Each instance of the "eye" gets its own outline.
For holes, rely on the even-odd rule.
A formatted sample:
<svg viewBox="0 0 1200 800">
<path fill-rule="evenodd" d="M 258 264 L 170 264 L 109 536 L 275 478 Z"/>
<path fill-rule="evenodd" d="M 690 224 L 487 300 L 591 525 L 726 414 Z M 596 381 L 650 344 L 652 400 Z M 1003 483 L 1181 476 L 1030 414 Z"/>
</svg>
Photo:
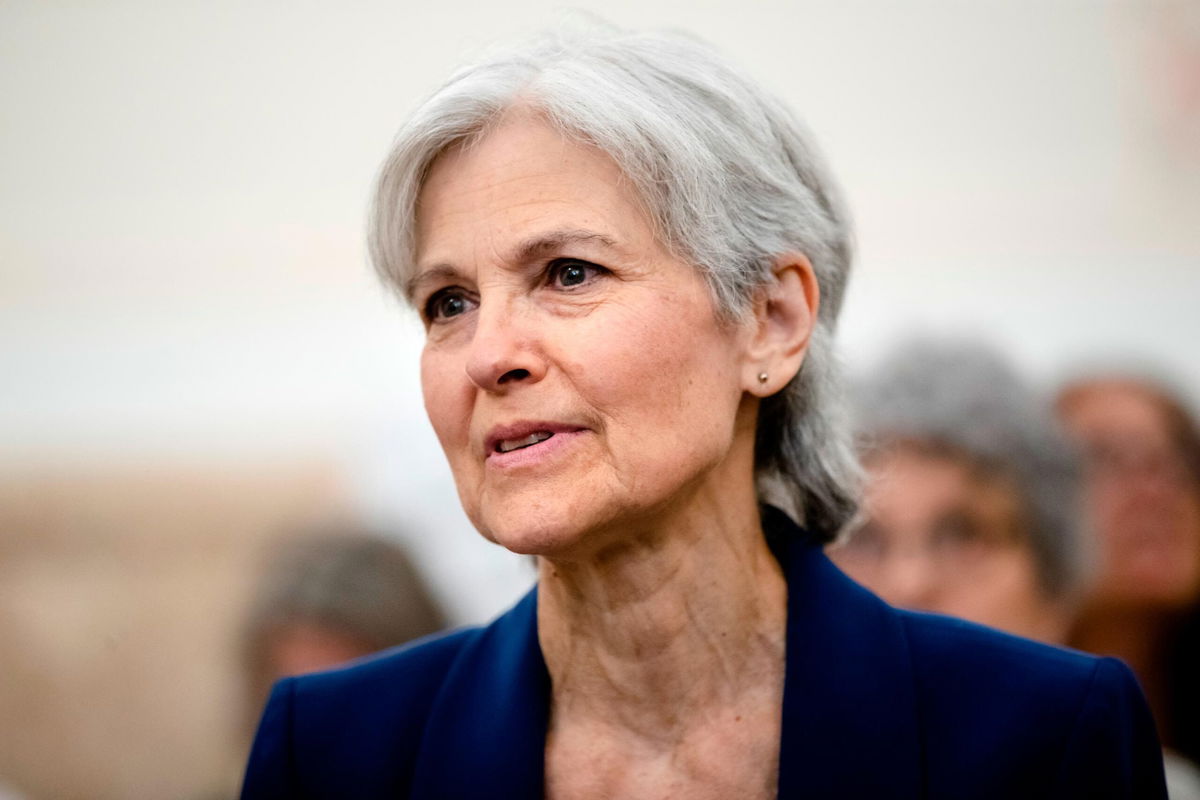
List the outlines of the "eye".
<svg viewBox="0 0 1200 800">
<path fill-rule="evenodd" d="M 960 512 L 945 516 L 934 525 L 932 535 L 934 546 L 951 548 L 971 546 L 984 538 L 977 522 L 965 513 Z"/>
<path fill-rule="evenodd" d="M 603 267 L 582 260 L 565 258 L 551 261 L 547 270 L 547 283 L 562 288 L 571 288 L 585 284 L 604 271 Z"/>
<path fill-rule="evenodd" d="M 460 315 L 471 308 L 474 303 L 458 287 L 449 287 L 433 293 L 424 306 L 424 314 L 427 321 L 434 322 L 446 320 Z"/>
</svg>

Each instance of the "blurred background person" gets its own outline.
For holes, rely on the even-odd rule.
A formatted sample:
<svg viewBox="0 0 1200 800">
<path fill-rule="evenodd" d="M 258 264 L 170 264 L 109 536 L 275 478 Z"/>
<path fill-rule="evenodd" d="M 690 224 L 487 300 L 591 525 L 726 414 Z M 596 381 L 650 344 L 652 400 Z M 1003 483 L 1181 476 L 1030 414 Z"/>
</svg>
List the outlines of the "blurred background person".
<svg viewBox="0 0 1200 800">
<path fill-rule="evenodd" d="M 253 727 L 273 683 L 280 678 L 329 668 L 437 631 L 446 626 L 443 614 L 400 543 L 348 523 L 305 530 L 280 542 L 265 563 L 260 584 L 251 605 L 242 637 L 247 693 L 247 723 Z"/>
<path fill-rule="evenodd" d="M 912 340 L 896 348 L 869 377 L 856 383 L 851 401 L 868 479 L 860 527 L 829 554 L 848 574 L 896 606 L 948 614 L 1054 644 L 1065 637 L 1086 556 L 1073 517 L 1078 478 L 1077 463 L 1049 413 L 998 353 L 979 343 Z"/>
<path fill-rule="evenodd" d="M 1071 632 L 1070 643 L 1082 650 L 1121 657 L 1137 672 L 1155 713 L 1164 746 L 1187 758 L 1193 765 L 1200 760 L 1200 489 L 1200 439 L 1195 416 L 1176 395 L 1157 382 L 1113 374 L 1078 379 L 1061 388 L 1056 407 L 1067 430 L 1079 441 L 1085 462 L 1085 509 L 1096 542 L 1097 569 Z M 1173 778 L 1182 767 L 1168 758 L 1168 775 Z"/>
</svg>

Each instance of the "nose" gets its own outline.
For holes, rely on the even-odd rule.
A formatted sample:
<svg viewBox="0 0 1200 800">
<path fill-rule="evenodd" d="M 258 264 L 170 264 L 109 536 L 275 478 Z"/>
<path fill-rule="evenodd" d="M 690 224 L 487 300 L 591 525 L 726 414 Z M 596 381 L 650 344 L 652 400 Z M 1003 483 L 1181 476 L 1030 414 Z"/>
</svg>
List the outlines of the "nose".
<svg viewBox="0 0 1200 800">
<path fill-rule="evenodd" d="M 538 327 L 535 320 L 513 302 L 495 302 L 490 303 L 482 302 L 478 311 L 465 370 L 474 384 L 487 392 L 502 393 L 518 386 L 539 381 L 546 374 L 546 361 L 540 349 Z"/>
</svg>

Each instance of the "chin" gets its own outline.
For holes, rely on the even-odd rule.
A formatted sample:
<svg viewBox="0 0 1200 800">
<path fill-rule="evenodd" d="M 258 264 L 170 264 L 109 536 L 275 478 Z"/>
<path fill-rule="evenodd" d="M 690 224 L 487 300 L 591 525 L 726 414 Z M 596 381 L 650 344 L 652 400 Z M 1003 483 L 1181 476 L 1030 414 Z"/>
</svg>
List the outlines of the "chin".
<svg viewBox="0 0 1200 800">
<path fill-rule="evenodd" d="M 482 536 L 516 554 L 547 557 L 553 559 L 575 560 L 586 558 L 588 553 L 593 552 L 604 537 L 603 529 L 611 527 L 603 523 L 611 516 L 599 513 L 603 509 L 589 508 L 576 508 L 574 504 L 560 501 L 555 503 L 519 502 L 512 499 L 496 504 L 485 504 L 474 514 L 469 515 Z"/>
<path fill-rule="evenodd" d="M 525 519 L 519 520 L 500 520 L 477 526 L 485 538 L 516 554 L 549 557 L 564 557 L 580 550 L 585 534 L 577 525 L 571 526 L 544 519 Z"/>
</svg>

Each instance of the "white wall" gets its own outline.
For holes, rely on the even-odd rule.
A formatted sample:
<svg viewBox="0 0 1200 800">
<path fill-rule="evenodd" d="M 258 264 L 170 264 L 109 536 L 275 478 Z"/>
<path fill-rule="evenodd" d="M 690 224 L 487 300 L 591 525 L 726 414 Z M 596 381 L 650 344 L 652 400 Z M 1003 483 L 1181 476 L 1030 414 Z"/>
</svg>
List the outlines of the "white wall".
<svg viewBox="0 0 1200 800">
<path fill-rule="evenodd" d="M 354 493 L 368 514 L 406 521 L 421 554 L 448 591 L 460 619 L 482 619 L 528 580 L 527 566 L 476 541 L 457 508 L 447 471 L 423 418 L 415 374 L 420 328 L 383 295 L 366 266 L 361 230 L 372 175 L 402 117 L 465 54 L 496 37 L 552 21 L 558 5 L 534 0 L 447 3 L 27 2 L 0 4 L 0 251 L 0 460 L 9 463 L 328 451 L 346 465 Z M 850 363 L 861 363 L 906 328 L 978 330 L 1003 344 L 1040 377 L 1051 377 L 1082 356 L 1150 356 L 1199 395 L 1200 113 L 1200 15 L 1196 2 L 1005 0 L 874 2 L 691 2 L 608 0 L 582 3 L 625 25 L 681 25 L 714 41 L 787 98 L 809 120 L 845 185 L 858 221 L 861 256 L 844 316 L 843 347 Z"/>
</svg>

